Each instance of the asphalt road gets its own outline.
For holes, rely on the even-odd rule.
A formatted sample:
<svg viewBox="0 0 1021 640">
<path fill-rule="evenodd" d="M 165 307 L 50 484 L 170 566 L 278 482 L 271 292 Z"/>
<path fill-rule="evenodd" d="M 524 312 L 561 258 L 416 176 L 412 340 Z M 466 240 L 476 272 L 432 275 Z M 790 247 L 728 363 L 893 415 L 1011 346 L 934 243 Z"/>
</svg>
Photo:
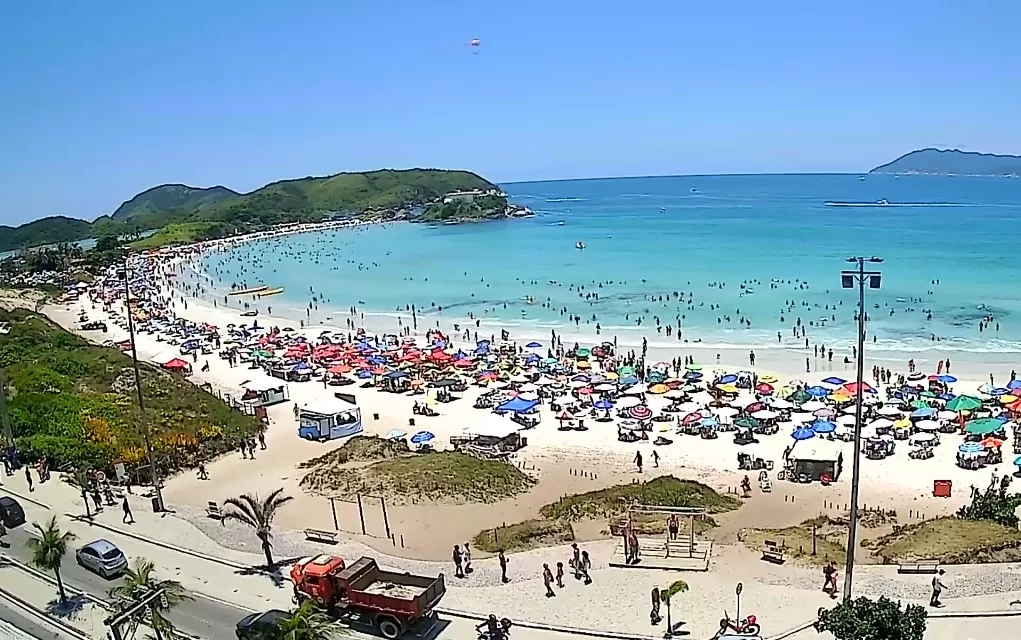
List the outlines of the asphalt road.
<svg viewBox="0 0 1021 640">
<path fill-rule="evenodd" d="M 8 605 L 5 601 L 0 600 L 0 638 L 7 640 L 62 640 L 65 636 L 52 630 L 48 627 L 40 624 L 35 620 L 18 609 Z"/>
<path fill-rule="evenodd" d="M 173 609 L 168 616 L 180 632 L 210 640 L 230 640 L 236 637 L 234 629 L 237 621 L 249 614 L 248 610 L 209 599 L 199 594 L 193 594 L 194 600 L 182 602 Z M 87 593 L 105 601 L 109 601 L 108 591 L 118 584 L 118 579 L 108 580 L 79 566 L 75 560 L 73 551 L 69 550 L 62 563 L 61 576 L 67 586 Z M 4 553 L 25 564 L 29 564 L 30 554 L 26 542 L 31 535 L 22 527 L 9 531 L 5 541 L 11 546 L 1 549 Z"/>
</svg>

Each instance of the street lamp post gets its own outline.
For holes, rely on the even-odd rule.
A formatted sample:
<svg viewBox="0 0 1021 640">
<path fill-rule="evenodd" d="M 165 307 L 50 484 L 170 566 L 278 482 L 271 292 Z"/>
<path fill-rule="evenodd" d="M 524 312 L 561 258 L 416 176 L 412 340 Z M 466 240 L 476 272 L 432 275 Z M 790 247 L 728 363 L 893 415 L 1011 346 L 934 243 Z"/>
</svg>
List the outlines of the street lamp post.
<svg viewBox="0 0 1021 640">
<path fill-rule="evenodd" d="M 847 552 L 843 590 L 843 598 L 845 602 L 851 600 L 855 550 L 857 545 L 858 497 L 859 493 L 862 418 L 863 408 L 865 320 L 866 315 L 864 301 L 866 280 L 872 289 L 879 289 L 881 282 L 881 273 L 877 271 L 865 271 L 865 263 L 876 264 L 884 260 L 874 256 L 869 258 L 861 257 L 849 257 L 846 262 L 856 264 L 857 268 L 840 272 L 842 288 L 851 289 L 857 284 L 859 292 L 857 358 L 855 425 L 854 429 L 853 458 Z"/>
<path fill-rule="evenodd" d="M 154 461 L 144 400 L 139 365 L 138 361 L 134 328 L 130 304 L 130 295 L 127 262 L 125 262 L 122 273 L 124 286 L 125 304 L 130 339 L 134 376 L 136 386 L 137 398 L 141 416 L 143 437 L 153 485 L 155 491 L 156 499 L 154 506 L 154 511 L 163 511 L 164 504 L 157 472 Z"/>
</svg>

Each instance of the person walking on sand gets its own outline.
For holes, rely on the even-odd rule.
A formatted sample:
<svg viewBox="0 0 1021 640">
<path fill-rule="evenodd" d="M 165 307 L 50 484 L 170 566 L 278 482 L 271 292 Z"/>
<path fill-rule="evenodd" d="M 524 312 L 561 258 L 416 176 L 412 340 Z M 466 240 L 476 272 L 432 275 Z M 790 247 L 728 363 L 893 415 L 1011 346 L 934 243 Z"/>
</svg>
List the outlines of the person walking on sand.
<svg viewBox="0 0 1021 640">
<path fill-rule="evenodd" d="M 660 458 L 658 452 L 654 450 L 652 453 L 652 459 L 654 464 L 654 468 L 659 468 L 659 462 Z"/>
<path fill-rule="evenodd" d="M 634 459 L 634 464 L 636 465 L 638 473 L 642 473 L 643 469 L 643 459 L 640 451 L 638 451 Z"/>
<path fill-rule="evenodd" d="M 558 588 L 563 588 L 564 586 L 563 580 L 564 576 L 564 567 L 563 563 L 558 561 L 556 564 L 556 576 L 555 574 L 556 583 Z"/>
<path fill-rule="evenodd" d="M 122 523 L 127 524 L 133 524 L 134 520 L 133 515 L 131 511 L 129 502 L 127 496 L 123 500 L 122 506 L 124 515 L 123 514 Z"/>
<path fill-rule="evenodd" d="M 829 562 L 823 567 L 824 583 L 822 590 L 833 598 L 835 596 L 837 589 L 836 579 L 837 571 L 833 562 Z"/>
<path fill-rule="evenodd" d="M 267 446 L 266 445 L 265 433 L 261 431 L 258 435 L 259 446 L 261 450 L 266 450 Z"/>
<path fill-rule="evenodd" d="M 557 596 L 556 595 L 552 588 L 553 580 L 553 575 L 547 563 L 543 563 L 543 581 L 546 588 L 546 597 L 548 598 Z"/>
<path fill-rule="evenodd" d="M 930 606 L 933 607 L 938 608 L 943 606 L 940 600 L 940 598 L 942 591 L 945 587 L 942 582 L 942 577 L 945 573 L 944 569 L 940 569 L 937 575 L 934 576 L 932 580 L 932 594 L 930 600 Z"/>
<path fill-rule="evenodd" d="M 464 558 L 459 545 L 454 545 L 452 554 L 452 558 L 455 565 L 455 577 L 460 578 L 465 578 L 462 565 L 463 559 Z"/>
<path fill-rule="evenodd" d="M 463 557 L 464 571 L 466 575 L 470 574 L 474 571 L 471 566 L 471 550 L 468 542 L 465 542 L 463 546 Z"/>
<path fill-rule="evenodd" d="M 587 550 L 583 550 L 581 554 L 581 568 L 584 579 L 584 584 L 588 585 L 592 583 L 592 580 L 590 576 L 591 561 Z"/>
<path fill-rule="evenodd" d="M 208 480 L 208 474 L 204 465 L 204 463 L 199 463 L 197 472 L 197 476 L 199 480 Z"/>
<path fill-rule="evenodd" d="M 504 585 L 509 582 L 509 578 L 507 576 L 507 568 L 508 562 L 503 549 L 498 550 L 498 560 L 500 568 L 501 574 L 501 581 Z"/>
</svg>

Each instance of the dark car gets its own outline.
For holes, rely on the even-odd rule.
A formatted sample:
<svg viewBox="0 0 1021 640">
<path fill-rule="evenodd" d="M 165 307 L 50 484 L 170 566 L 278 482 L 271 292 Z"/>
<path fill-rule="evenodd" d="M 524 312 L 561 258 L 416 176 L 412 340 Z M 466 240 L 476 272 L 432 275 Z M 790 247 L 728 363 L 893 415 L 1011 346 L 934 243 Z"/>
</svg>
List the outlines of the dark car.
<svg viewBox="0 0 1021 640">
<path fill-rule="evenodd" d="M 281 636 L 278 623 L 291 615 L 281 610 L 272 609 L 261 613 L 254 613 L 240 620 L 236 626 L 236 635 L 239 640 L 278 640 Z"/>
<path fill-rule="evenodd" d="M 3 495 L 0 499 L 0 521 L 9 529 L 17 527 L 25 523 L 25 514 L 23 509 L 16 499 Z"/>
</svg>

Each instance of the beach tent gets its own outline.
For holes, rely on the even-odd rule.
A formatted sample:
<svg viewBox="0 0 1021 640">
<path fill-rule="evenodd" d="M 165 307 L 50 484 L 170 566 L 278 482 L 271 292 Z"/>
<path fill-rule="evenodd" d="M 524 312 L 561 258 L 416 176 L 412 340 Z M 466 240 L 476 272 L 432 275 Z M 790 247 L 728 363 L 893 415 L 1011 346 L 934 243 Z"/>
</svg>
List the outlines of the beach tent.
<svg viewBox="0 0 1021 640">
<path fill-rule="evenodd" d="M 496 407 L 494 411 L 501 412 L 509 411 L 516 413 L 523 413 L 533 410 L 539 403 L 535 400 L 526 400 L 519 397 L 516 397 Z"/>
<path fill-rule="evenodd" d="M 175 371 L 186 371 L 191 369 L 191 365 L 187 362 L 179 358 L 175 358 L 167 362 L 162 365 L 164 369 Z"/>
<path fill-rule="evenodd" d="M 299 422 L 298 435 L 303 438 L 311 440 L 330 440 L 350 436 L 363 431 L 360 409 L 356 404 L 348 402 L 339 398 L 326 396 L 328 397 L 318 398 L 299 407 L 298 418 Z"/>
<path fill-rule="evenodd" d="M 266 376 L 244 382 L 240 385 L 243 390 L 241 401 L 253 407 L 267 406 L 287 401 L 289 400 L 289 390 L 287 384 L 278 379 Z"/>
<path fill-rule="evenodd" d="M 793 465 L 793 473 L 798 477 L 805 475 L 811 480 L 818 480 L 827 473 L 834 482 L 841 474 L 843 458 L 839 443 L 819 438 L 814 438 L 796 441 L 787 460 Z"/>
</svg>

